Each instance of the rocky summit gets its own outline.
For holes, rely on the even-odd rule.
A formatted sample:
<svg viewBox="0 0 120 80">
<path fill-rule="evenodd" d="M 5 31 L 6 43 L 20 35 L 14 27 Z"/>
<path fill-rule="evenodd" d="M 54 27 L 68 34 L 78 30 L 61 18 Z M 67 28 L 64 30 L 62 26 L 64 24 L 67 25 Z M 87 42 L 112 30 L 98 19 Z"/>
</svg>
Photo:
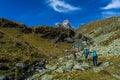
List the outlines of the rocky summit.
<svg viewBox="0 0 120 80">
<path fill-rule="evenodd" d="M 76 29 L 76 31 L 68 20 L 64 20 L 61 24 L 57 24 L 56 26 L 45 26 L 45 25 L 30 27 L 18 22 L 15 22 L 4 18 L 0 18 L 0 80 L 119 80 L 120 78 L 120 17 L 113 17 L 105 19 L 91 22 L 92 23 L 85 24 Z M 98 56 L 97 65 L 93 64 L 93 56 L 92 54 L 95 50 Z M 88 59 L 85 59 L 86 56 L 84 54 L 86 51 L 83 50 L 89 50 Z"/>
<path fill-rule="evenodd" d="M 70 20 L 64 20 L 61 24 L 57 24 L 56 27 L 66 28 L 67 29 L 74 30 L 74 29 L 70 22 L 68 21 Z"/>
</svg>

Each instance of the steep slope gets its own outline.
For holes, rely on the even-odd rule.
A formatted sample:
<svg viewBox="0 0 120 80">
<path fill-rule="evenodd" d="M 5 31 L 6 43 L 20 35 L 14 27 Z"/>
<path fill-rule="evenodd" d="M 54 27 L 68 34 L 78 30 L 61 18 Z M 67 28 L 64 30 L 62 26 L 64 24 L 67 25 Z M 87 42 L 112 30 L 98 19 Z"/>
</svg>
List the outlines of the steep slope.
<svg viewBox="0 0 120 80">
<path fill-rule="evenodd" d="M 119 48 L 120 44 L 120 17 L 113 17 L 105 19 L 92 22 L 88 24 L 86 24 L 82 26 L 78 29 L 75 31 L 78 33 L 82 33 L 86 35 L 87 36 L 91 37 L 93 39 L 94 43 L 94 45 L 90 47 L 92 48 L 90 49 L 95 49 L 99 51 L 99 53 L 103 54 L 104 53 L 120 54 L 120 46 Z"/>
<path fill-rule="evenodd" d="M 44 39 L 40 36 L 42 36 L 42 34 L 38 34 L 34 33 L 34 30 L 33 29 L 28 27 L 23 24 L 19 26 L 19 23 L 14 22 L 3 18 L 1 18 L 0 21 L 0 55 L 3 55 L 1 56 L 0 57 L 0 63 L 6 63 L 10 64 L 12 61 L 14 65 L 17 62 L 25 62 L 29 64 L 31 64 L 36 61 L 40 61 L 41 59 L 45 58 L 49 59 L 48 58 L 56 57 L 56 56 L 58 57 L 62 55 L 64 55 L 65 52 L 63 52 L 64 50 L 72 48 L 71 47 L 71 45 L 66 43 L 58 43 L 56 44 L 52 42 L 48 39 Z"/>
</svg>

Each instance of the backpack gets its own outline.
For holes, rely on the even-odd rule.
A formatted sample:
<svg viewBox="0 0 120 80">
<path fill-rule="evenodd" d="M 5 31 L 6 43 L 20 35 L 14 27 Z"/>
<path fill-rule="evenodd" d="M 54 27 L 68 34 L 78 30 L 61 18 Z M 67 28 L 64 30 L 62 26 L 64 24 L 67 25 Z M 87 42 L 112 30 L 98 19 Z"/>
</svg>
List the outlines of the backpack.
<svg viewBox="0 0 120 80">
<path fill-rule="evenodd" d="M 73 49 L 72 54 L 76 54 L 76 50 L 74 50 Z"/>
<path fill-rule="evenodd" d="M 94 50 L 92 56 L 94 56 L 92 57 L 97 56 L 97 54 L 96 50 Z"/>
<path fill-rule="evenodd" d="M 83 54 L 88 55 L 89 53 L 89 49 L 85 49 Z"/>
</svg>

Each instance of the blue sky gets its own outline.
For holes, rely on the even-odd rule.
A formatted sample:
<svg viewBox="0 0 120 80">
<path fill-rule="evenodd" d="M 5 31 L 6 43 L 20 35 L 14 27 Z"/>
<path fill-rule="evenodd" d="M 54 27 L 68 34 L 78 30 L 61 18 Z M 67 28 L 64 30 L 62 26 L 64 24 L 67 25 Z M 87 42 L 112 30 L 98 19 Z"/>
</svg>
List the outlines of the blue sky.
<svg viewBox="0 0 120 80">
<path fill-rule="evenodd" d="M 120 0 L 0 0 L 0 17 L 6 18 L 14 21 L 21 22 L 29 26 L 47 25 L 51 26 L 55 26 L 55 24 L 60 23 L 62 23 L 62 21 L 68 19 L 75 28 L 78 28 L 80 25 L 88 23 L 95 20 L 99 20 L 105 18 L 107 18 L 113 16 L 120 16 Z"/>
</svg>

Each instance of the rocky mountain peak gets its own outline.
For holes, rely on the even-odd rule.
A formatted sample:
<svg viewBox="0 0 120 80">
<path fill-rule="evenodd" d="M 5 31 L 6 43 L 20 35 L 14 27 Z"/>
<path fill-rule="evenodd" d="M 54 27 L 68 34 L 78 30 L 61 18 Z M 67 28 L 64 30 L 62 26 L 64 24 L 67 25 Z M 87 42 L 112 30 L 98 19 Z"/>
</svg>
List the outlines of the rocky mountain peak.
<svg viewBox="0 0 120 80">
<path fill-rule="evenodd" d="M 70 22 L 68 21 L 70 20 L 65 20 L 60 24 L 55 25 L 58 27 L 66 28 L 67 29 L 74 30 L 74 29 Z"/>
</svg>

